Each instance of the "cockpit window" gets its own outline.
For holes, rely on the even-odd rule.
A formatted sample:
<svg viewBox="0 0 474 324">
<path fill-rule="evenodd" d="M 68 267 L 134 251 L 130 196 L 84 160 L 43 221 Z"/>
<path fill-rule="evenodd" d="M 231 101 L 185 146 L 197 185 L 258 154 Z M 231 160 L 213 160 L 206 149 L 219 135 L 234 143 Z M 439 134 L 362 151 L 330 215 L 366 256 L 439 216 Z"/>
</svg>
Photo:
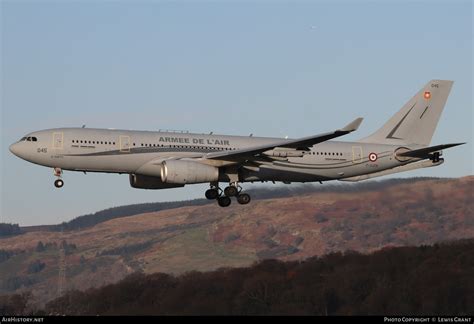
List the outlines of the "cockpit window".
<svg viewBox="0 0 474 324">
<path fill-rule="evenodd" d="M 37 141 L 37 137 L 32 137 L 32 141 L 36 142 Z"/>
<path fill-rule="evenodd" d="M 26 139 L 26 137 L 24 137 L 19 140 L 21 141 L 25 141 Z"/>
</svg>

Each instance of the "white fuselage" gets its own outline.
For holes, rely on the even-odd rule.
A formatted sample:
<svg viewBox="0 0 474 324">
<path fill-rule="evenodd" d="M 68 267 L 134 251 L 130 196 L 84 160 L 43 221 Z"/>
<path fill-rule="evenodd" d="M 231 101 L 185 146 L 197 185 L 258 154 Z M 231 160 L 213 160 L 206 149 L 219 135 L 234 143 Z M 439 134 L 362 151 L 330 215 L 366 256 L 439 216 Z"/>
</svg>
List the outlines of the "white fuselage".
<svg viewBox="0 0 474 324">
<path fill-rule="evenodd" d="M 160 177 L 160 162 L 172 159 L 191 159 L 204 162 L 205 154 L 212 152 L 238 150 L 244 148 L 267 144 L 281 139 L 272 138 L 165 132 L 75 128 L 59 128 L 34 132 L 25 136 L 31 140 L 21 140 L 11 145 L 10 150 L 16 155 L 30 162 L 49 167 L 58 168 L 63 170 L 135 174 Z M 238 171 L 238 182 L 257 181 L 303 182 L 322 181 L 346 178 L 378 172 L 418 161 L 417 159 L 403 160 L 396 158 L 395 152 L 401 145 L 392 145 L 335 141 L 328 141 L 313 146 L 306 150 L 301 151 L 301 156 L 290 156 L 277 150 L 271 150 L 250 162 L 241 164 Z M 219 177 L 219 181 L 228 181 L 224 165 L 214 164 L 225 172 Z M 417 147 L 411 145 L 410 150 Z"/>
</svg>

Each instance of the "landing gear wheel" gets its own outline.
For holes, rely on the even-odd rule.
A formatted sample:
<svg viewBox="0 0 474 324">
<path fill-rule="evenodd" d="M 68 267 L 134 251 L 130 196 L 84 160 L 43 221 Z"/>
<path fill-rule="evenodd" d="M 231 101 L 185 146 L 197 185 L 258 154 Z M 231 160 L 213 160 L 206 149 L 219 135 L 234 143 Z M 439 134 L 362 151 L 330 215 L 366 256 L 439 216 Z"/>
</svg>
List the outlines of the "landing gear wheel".
<svg viewBox="0 0 474 324">
<path fill-rule="evenodd" d="M 228 197 L 237 196 L 238 194 L 238 188 L 234 186 L 229 186 L 224 189 L 224 195 Z"/>
<path fill-rule="evenodd" d="M 56 179 L 58 180 L 55 180 L 54 184 L 56 188 L 60 188 L 63 187 L 64 183 L 65 182 L 61 179 Z"/>
<path fill-rule="evenodd" d="M 230 198 L 226 196 L 222 196 L 217 199 L 218 203 L 219 206 L 222 207 L 227 207 L 231 204 L 231 200 Z"/>
<path fill-rule="evenodd" d="M 217 189 L 210 188 L 212 189 L 208 189 L 205 193 L 205 197 L 210 200 L 217 199 L 219 194 Z"/>
<path fill-rule="evenodd" d="M 237 197 L 237 199 L 238 203 L 244 205 L 249 203 L 251 199 L 249 195 L 245 193 L 241 194 L 240 193 Z"/>
</svg>

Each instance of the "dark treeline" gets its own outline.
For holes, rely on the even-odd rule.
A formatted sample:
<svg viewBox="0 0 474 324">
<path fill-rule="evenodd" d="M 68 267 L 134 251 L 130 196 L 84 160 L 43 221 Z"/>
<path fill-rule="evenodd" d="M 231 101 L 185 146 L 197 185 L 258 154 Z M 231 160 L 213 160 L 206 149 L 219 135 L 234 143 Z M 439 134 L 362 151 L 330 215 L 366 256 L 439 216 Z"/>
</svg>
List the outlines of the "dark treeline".
<svg viewBox="0 0 474 324">
<path fill-rule="evenodd" d="M 0 238 L 12 236 L 21 234 L 23 232 L 18 224 L 0 223 Z"/>
<path fill-rule="evenodd" d="M 382 189 L 392 185 L 428 180 L 435 180 L 446 181 L 450 179 L 446 179 L 423 177 L 418 178 L 398 179 L 392 179 L 380 181 L 373 181 L 358 183 L 344 183 L 338 182 L 321 185 L 310 184 L 300 185 L 282 186 L 270 189 L 256 189 L 246 191 L 255 199 L 264 199 L 288 197 L 306 194 L 322 192 L 336 192 L 341 193 L 354 192 L 358 192 Z M 49 230 L 54 231 L 83 229 L 112 219 L 136 215 L 143 213 L 156 212 L 180 207 L 193 206 L 200 206 L 208 204 L 215 204 L 205 199 L 194 199 L 194 200 L 166 202 L 135 204 L 110 208 L 91 214 L 80 216 L 68 222 L 56 225 L 41 226 L 42 230 Z M 41 228 L 36 226 L 30 229 L 37 230 Z M 28 226 L 22 229 L 28 231 Z"/>
<path fill-rule="evenodd" d="M 383 314 L 440 315 L 466 315 L 474 313 L 474 239 L 429 246 L 389 248 L 365 256 L 355 252 L 335 253 L 298 262 L 284 262 L 273 260 L 262 261 L 248 268 L 222 269 L 207 273 L 191 272 L 177 277 L 159 273 L 150 275 L 134 274 L 115 284 L 83 292 L 71 291 L 64 296 L 48 303 L 42 311 L 36 311 L 36 315 L 53 314 L 84 315 L 189 315 L 248 314 L 271 315 L 379 315 Z"/>
</svg>

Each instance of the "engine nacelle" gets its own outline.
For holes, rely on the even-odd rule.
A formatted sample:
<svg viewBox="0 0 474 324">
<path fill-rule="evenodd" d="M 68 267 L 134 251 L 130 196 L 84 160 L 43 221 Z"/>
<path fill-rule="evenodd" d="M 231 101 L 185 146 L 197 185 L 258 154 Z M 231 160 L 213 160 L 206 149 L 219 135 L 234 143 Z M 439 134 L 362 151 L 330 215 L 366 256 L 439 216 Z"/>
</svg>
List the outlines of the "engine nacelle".
<svg viewBox="0 0 474 324">
<path fill-rule="evenodd" d="M 135 174 L 130 174 L 129 177 L 131 187 L 135 188 L 144 189 L 166 189 L 171 188 L 184 187 L 184 184 L 174 184 L 166 183 L 162 182 L 161 178 L 159 177 L 148 176 Z"/>
<path fill-rule="evenodd" d="M 180 160 L 167 160 L 162 163 L 161 174 L 161 178 L 164 183 L 177 184 L 182 184 L 203 183 L 217 181 L 219 177 L 219 169 L 216 167 L 203 164 L 197 162 Z"/>
</svg>

